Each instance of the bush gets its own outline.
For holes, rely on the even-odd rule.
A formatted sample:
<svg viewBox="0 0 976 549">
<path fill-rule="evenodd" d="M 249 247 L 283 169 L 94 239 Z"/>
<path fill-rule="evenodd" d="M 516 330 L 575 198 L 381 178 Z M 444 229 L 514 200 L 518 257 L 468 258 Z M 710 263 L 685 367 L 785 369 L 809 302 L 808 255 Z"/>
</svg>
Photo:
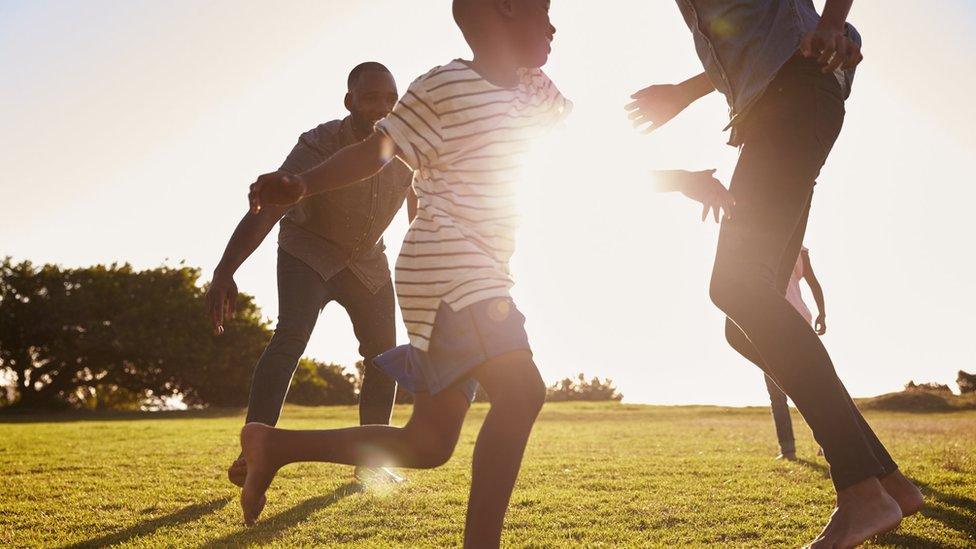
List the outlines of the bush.
<svg viewBox="0 0 976 549">
<path fill-rule="evenodd" d="M 960 370 L 957 377 L 957 381 L 961 394 L 976 393 L 976 374 L 970 374 L 964 371 Z"/>
<path fill-rule="evenodd" d="M 952 390 L 947 385 L 930 382 L 917 384 L 911 379 L 905 386 L 905 391 L 919 391 L 940 393 L 939 392 L 952 394 Z"/>
<path fill-rule="evenodd" d="M 299 363 L 286 399 L 290 403 L 308 406 L 335 405 L 346 405 L 358 403 L 358 380 L 356 375 L 346 372 L 345 368 L 340 365 L 323 363 L 312 359 L 303 358 Z"/>
<path fill-rule="evenodd" d="M 584 373 L 579 373 L 576 379 L 566 378 L 548 387 L 546 400 L 555 402 L 562 401 L 619 401 L 624 397 L 616 390 L 610 378 L 602 380 L 596 377 L 587 382 Z"/>
</svg>

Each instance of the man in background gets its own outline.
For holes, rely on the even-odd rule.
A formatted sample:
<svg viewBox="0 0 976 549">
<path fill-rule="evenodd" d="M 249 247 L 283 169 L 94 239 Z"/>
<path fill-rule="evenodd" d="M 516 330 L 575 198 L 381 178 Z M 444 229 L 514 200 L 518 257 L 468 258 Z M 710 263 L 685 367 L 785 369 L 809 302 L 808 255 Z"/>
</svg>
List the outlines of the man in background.
<svg viewBox="0 0 976 549">
<path fill-rule="evenodd" d="M 247 213 L 236 228 L 216 269 L 206 299 L 215 330 L 221 331 L 225 315 L 232 315 L 237 291 L 233 274 L 260 244 L 276 223 L 280 223 L 277 273 L 280 316 L 273 336 L 254 369 L 246 421 L 275 426 L 278 420 L 293 375 L 304 352 L 320 311 L 333 300 L 348 312 L 365 363 L 360 394 L 360 424 L 389 424 L 397 383 L 373 364 L 373 357 L 396 346 L 394 292 L 382 235 L 408 196 L 408 216 L 412 222 L 416 209 L 416 198 L 411 191 L 412 173 L 400 162 L 391 162 L 375 176 L 336 192 L 318 195 L 289 208 L 269 206 L 258 213 Z M 374 124 L 390 112 L 398 99 L 397 85 L 390 71 L 380 63 L 366 62 L 354 67 L 349 75 L 345 105 L 350 114 L 341 120 L 332 120 L 304 133 L 278 171 L 296 175 L 318 165 L 346 146 L 361 141 L 372 133 Z M 360 482 L 399 482 L 403 479 L 385 468 L 356 468 L 355 475 Z M 247 466 L 240 456 L 227 471 L 230 481 L 242 486 Z"/>
</svg>

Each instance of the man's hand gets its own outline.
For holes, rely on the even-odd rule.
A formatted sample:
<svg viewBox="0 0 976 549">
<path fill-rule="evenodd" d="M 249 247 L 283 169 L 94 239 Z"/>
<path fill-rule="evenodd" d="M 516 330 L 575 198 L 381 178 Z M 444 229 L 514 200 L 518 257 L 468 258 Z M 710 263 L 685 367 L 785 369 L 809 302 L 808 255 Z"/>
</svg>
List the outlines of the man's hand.
<svg viewBox="0 0 976 549">
<path fill-rule="evenodd" d="M 724 210 L 725 218 L 731 219 L 732 209 L 736 203 L 731 193 L 714 175 L 715 169 L 697 172 L 688 172 L 687 177 L 683 178 L 678 188 L 685 196 L 703 204 L 702 219 L 703 223 L 707 218 L 710 210 L 712 210 L 716 224 L 720 221 L 720 210 Z"/>
<path fill-rule="evenodd" d="M 826 334 L 827 328 L 825 320 L 825 313 L 820 313 L 815 322 L 815 331 L 817 335 L 822 336 Z"/>
<path fill-rule="evenodd" d="M 248 197 L 251 212 L 256 214 L 260 212 L 263 206 L 268 205 L 290 206 L 296 204 L 305 196 L 307 189 L 306 185 L 302 177 L 278 171 L 260 176 L 254 184 L 250 185 Z"/>
<path fill-rule="evenodd" d="M 665 84 L 667 85 L 651 85 L 631 95 L 634 100 L 625 107 L 635 129 L 645 124 L 649 125 L 640 133 L 648 134 L 661 127 L 690 105 L 696 98 L 680 85 Z"/>
<path fill-rule="evenodd" d="M 235 312 L 238 289 L 232 275 L 223 275 L 216 272 L 206 295 L 206 305 L 216 334 L 223 334 L 225 318 L 232 318 Z"/>
<path fill-rule="evenodd" d="M 641 133 L 648 134 L 668 122 L 692 103 L 716 90 L 705 73 L 701 73 L 676 85 L 652 85 L 635 93 L 630 97 L 635 100 L 625 107 L 635 128 L 645 124 L 650 124 Z"/>
<path fill-rule="evenodd" d="M 830 73 L 840 67 L 846 70 L 853 69 L 864 59 L 859 45 L 847 37 L 844 25 L 833 25 L 825 23 L 823 18 L 818 26 L 803 37 L 800 47 L 800 51 L 806 58 L 816 58 L 822 66 L 822 73 Z"/>
</svg>

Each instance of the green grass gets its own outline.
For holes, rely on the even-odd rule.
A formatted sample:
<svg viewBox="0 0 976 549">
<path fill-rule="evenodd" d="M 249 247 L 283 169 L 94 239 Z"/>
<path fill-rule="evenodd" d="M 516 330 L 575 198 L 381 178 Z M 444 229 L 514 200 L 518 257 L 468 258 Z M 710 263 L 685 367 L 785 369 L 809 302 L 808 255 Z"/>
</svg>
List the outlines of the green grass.
<svg viewBox="0 0 976 549">
<path fill-rule="evenodd" d="M 447 466 L 433 471 L 407 471 L 409 483 L 390 492 L 361 492 L 352 484 L 350 467 L 306 463 L 284 468 L 269 492 L 269 504 L 258 527 L 242 528 L 236 489 L 225 480 L 225 468 L 237 453 L 237 433 L 243 419 L 239 411 L 151 415 L 0 417 L 0 547 L 59 546 L 205 547 L 233 545 L 371 547 L 454 546 L 460 544 L 473 442 L 486 408 L 474 406 L 455 456 Z M 561 403 L 547 405 L 534 432 L 508 516 L 504 540 L 506 546 L 794 547 L 813 538 L 831 509 L 832 492 L 823 461 L 814 457 L 816 448 L 808 431 L 798 423 L 800 463 L 775 462 L 776 445 L 769 413 L 763 408 L 741 409 Z M 905 520 L 898 531 L 874 542 L 883 547 L 976 547 L 976 411 L 923 414 L 868 412 L 868 417 L 908 475 L 924 487 L 928 506 L 921 514 Z M 282 427 L 309 428 L 348 426 L 356 421 L 353 407 L 319 408 L 288 407 L 283 414 Z M 410 409 L 398 407 L 394 421 L 404 422 Z"/>
</svg>

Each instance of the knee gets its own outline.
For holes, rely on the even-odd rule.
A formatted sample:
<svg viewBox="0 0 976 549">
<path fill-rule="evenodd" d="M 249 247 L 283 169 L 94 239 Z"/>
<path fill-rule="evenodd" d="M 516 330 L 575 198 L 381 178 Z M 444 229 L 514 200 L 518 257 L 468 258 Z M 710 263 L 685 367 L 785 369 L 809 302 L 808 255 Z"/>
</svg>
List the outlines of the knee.
<svg viewBox="0 0 976 549">
<path fill-rule="evenodd" d="M 716 270 L 712 276 L 709 287 L 709 297 L 714 305 L 730 317 L 734 317 L 737 310 L 744 306 L 748 306 L 749 296 L 754 293 L 755 286 L 743 276 L 724 270 Z"/>
<path fill-rule="evenodd" d="M 268 346 L 268 350 L 275 353 L 296 354 L 299 356 L 303 353 L 311 335 L 310 331 L 305 329 L 287 324 L 283 324 L 279 323 Z"/>
<path fill-rule="evenodd" d="M 496 409 L 511 415 L 513 419 L 522 419 L 534 421 L 540 412 L 545 402 L 547 391 L 547 387 L 537 372 L 533 377 L 502 395 L 493 395 L 491 402 L 492 409 Z"/>
<path fill-rule="evenodd" d="M 456 446 L 457 437 L 445 436 L 440 433 L 423 430 L 408 425 L 406 429 L 410 438 L 413 442 L 415 447 L 413 468 L 426 469 L 437 468 L 447 463 L 450 459 Z"/>
</svg>

